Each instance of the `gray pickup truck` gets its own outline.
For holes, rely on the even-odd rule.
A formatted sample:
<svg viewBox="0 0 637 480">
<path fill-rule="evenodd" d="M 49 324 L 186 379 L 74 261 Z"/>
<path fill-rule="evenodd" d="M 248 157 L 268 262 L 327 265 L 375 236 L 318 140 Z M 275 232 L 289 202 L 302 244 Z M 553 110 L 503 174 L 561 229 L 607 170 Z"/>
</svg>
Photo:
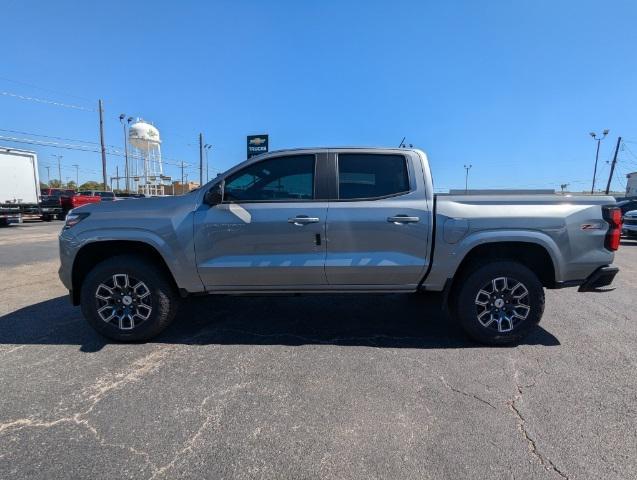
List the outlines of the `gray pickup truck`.
<svg viewBox="0 0 637 480">
<path fill-rule="evenodd" d="M 579 197 L 548 195 L 457 196 L 435 195 L 427 155 L 417 149 L 321 148 L 279 151 L 261 155 L 239 164 L 197 190 L 183 196 L 84 205 L 70 212 L 60 236 L 60 278 L 90 324 L 103 335 L 122 341 L 146 340 L 160 333 L 173 320 L 180 298 L 193 294 L 348 293 L 443 292 L 443 306 L 473 338 L 483 343 L 500 344 L 517 342 L 540 322 L 544 307 L 544 288 L 578 287 L 583 292 L 610 285 L 618 269 L 611 265 L 621 232 L 621 214 L 612 197 Z"/>
</svg>

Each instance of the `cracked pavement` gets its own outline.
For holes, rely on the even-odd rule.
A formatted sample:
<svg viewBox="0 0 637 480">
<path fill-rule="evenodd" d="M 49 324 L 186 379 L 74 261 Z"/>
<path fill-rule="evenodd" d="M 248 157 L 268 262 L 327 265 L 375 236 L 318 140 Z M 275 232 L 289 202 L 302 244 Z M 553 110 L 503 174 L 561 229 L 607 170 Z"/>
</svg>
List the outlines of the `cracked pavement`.
<svg viewBox="0 0 637 480">
<path fill-rule="evenodd" d="M 637 342 L 635 302 L 637 290 L 637 241 L 625 241 L 615 259 L 621 270 L 612 292 L 579 294 L 574 290 L 548 291 L 546 311 L 540 328 L 516 348 L 484 348 L 469 341 L 440 311 L 440 297 L 407 295 L 291 297 L 211 297 L 191 299 L 184 304 L 174 325 L 154 342 L 132 345 L 115 344 L 98 337 L 83 320 L 78 309 L 70 306 L 57 276 L 57 235 L 61 222 L 27 224 L 0 230 L 0 385 L 0 478 L 130 478 L 153 479 L 208 478 L 270 479 L 327 478 L 458 478 L 637 479 Z"/>
</svg>

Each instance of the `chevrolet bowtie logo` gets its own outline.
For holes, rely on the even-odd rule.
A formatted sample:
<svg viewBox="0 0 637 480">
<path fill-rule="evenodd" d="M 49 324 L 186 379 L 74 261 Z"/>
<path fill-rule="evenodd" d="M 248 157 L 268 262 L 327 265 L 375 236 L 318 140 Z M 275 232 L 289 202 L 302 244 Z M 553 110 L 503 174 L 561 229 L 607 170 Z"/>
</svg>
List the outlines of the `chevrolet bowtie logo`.
<svg viewBox="0 0 637 480">
<path fill-rule="evenodd" d="M 267 141 L 263 138 L 257 137 L 258 138 L 254 138 L 250 139 L 249 144 L 258 146 L 266 142 Z"/>
</svg>

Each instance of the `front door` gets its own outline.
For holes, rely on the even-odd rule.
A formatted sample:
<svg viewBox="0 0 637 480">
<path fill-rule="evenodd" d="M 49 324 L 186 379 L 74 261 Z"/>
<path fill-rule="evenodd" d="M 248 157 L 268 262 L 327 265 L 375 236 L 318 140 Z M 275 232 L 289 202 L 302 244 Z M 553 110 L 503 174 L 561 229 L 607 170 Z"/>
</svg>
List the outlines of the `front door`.
<svg viewBox="0 0 637 480">
<path fill-rule="evenodd" d="M 405 155 L 351 152 L 340 152 L 336 158 L 337 190 L 336 199 L 330 201 L 327 230 L 328 247 L 326 261 L 326 274 L 329 285 L 365 285 L 413 288 L 422 279 L 427 263 L 427 248 L 430 225 L 430 213 L 427 202 L 422 177 L 422 168 Z"/>
<path fill-rule="evenodd" d="M 224 203 L 211 207 L 202 205 L 195 215 L 195 249 L 199 273 L 206 287 L 210 289 L 222 287 L 242 289 L 280 288 L 324 285 L 326 281 L 324 267 L 326 249 L 324 239 L 328 202 L 316 199 L 315 188 L 316 154 L 295 154 L 268 158 L 249 165 L 229 176 L 225 181 Z"/>
</svg>

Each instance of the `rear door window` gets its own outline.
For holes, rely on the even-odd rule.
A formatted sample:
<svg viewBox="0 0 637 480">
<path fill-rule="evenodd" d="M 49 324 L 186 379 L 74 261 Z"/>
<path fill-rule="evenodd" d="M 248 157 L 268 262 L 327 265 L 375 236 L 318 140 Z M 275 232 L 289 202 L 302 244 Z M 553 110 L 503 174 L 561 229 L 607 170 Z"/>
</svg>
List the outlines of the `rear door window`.
<svg viewBox="0 0 637 480">
<path fill-rule="evenodd" d="M 339 200 L 374 199 L 387 197 L 409 192 L 409 179 L 405 157 L 401 155 L 344 153 L 338 155 L 338 178 Z"/>
</svg>

